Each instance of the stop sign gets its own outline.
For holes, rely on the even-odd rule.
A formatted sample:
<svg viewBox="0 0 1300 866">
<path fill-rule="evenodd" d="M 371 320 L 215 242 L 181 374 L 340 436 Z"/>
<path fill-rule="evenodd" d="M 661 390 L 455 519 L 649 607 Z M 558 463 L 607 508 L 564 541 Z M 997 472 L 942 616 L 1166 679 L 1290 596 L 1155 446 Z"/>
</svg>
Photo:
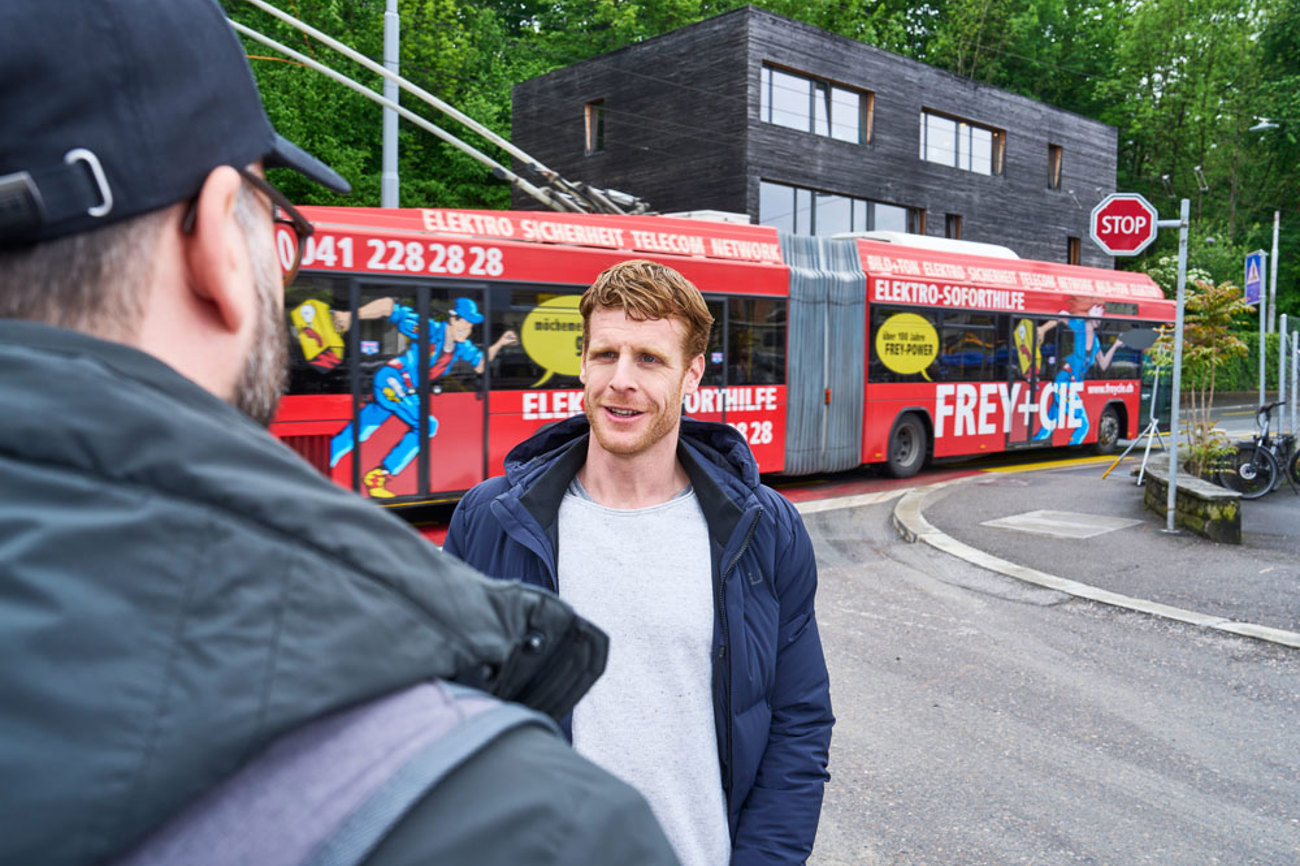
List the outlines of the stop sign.
<svg viewBox="0 0 1300 866">
<path fill-rule="evenodd" d="M 1158 228 L 1158 212 L 1142 195 L 1134 193 L 1112 193 L 1100 202 L 1091 213 L 1090 236 L 1108 254 L 1114 256 L 1133 256 L 1139 253 L 1156 239 Z"/>
</svg>

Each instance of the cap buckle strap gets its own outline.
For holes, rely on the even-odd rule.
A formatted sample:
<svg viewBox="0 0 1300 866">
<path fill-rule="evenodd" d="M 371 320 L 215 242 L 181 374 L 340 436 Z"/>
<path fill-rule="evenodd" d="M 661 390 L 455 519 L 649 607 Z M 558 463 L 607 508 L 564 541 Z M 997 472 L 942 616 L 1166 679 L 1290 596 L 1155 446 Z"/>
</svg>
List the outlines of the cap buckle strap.
<svg viewBox="0 0 1300 866">
<path fill-rule="evenodd" d="M 64 155 L 64 162 L 70 165 L 79 161 L 85 162 L 89 167 L 101 194 L 101 203 L 87 208 L 87 215 L 97 218 L 107 215 L 113 208 L 113 196 L 107 180 L 96 154 L 88 149 L 79 147 L 71 150 Z"/>
</svg>

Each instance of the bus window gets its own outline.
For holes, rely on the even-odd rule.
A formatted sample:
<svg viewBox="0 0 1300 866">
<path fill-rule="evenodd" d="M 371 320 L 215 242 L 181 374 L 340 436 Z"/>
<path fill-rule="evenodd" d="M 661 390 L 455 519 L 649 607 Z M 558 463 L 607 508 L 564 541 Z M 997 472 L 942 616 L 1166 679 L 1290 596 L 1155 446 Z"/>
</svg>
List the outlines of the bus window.
<svg viewBox="0 0 1300 866">
<path fill-rule="evenodd" d="M 388 317 L 371 312 L 377 308 L 369 305 L 376 300 L 381 302 L 386 298 L 392 300 L 393 308 L 404 307 L 413 311 L 417 305 L 414 296 L 378 291 L 363 296 L 358 318 L 354 325 L 358 331 L 358 342 L 363 378 L 367 383 L 364 393 L 369 393 L 369 382 L 376 369 L 405 352 L 412 343 L 412 339 L 403 334 L 389 322 Z"/>
<path fill-rule="evenodd" d="M 962 312 L 947 312 L 943 314 L 940 342 L 939 366 L 941 379 L 945 381 L 997 381 L 1005 376 L 1005 367 L 999 373 L 996 357 L 999 343 L 995 317 L 989 314 Z"/>
<path fill-rule="evenodd" d="M 518 339 L 501 347 L 491 365 L 492 390 L 554 389 L 582 390 L 579 378 L 582 347 L 582 320 L 577 306 L 580 295 L 561 293 L 551 289 L 500 286 L 492 288 L 491 339 L 495 341 L 508 331 L 513 331 Z"/>
<path fill-rule="evenodd" d="M 488 351 L 480 291 L 436 288 L 430 291 L 429 319 L 437 324 L 432 326 L 443 334 L 443 339 L 430 345 L 429 377 L 431 391 L 435 394 L 446 392 L 473 392 L 479 390 L 480 378 L 479 366 L 486 367 Z"/>
<path fill-rule="evenodd" d="M 728 383 L 723 381 L 727 371 L 725 342 L 726 332 L 725 306 L 723 301 L 710 299 L 707 302 L 708 309 L 714 320 L 705 354 L 705 369 L 700 383 L 702 387 L 718 387 Z"/>
<path fill-rule="evenodd" d="M 940 378 L 939 353 L 938 312 L 911 307 L 905 308 L 874 306 L 871 315 L 871 327 L 868 337 L 869 366 L 868 371 L 869 381 L 879 383 L 899 382 L 936 381 Z"/>
<path fill-rule="evenodd" d="M 1089 379 L 1137 379 L 1139 374 L 1142 352 L 1122 344 L 1114 350 L 1107 367 L 1103 370 L 1100 361 L 1094 364 L 1087 374 Z M 1121 339 L 1124 332 L 1135 326 L 1131 323 L 1127 322 L 1106 321 L 1099 324 L 1097 331 L 1099 340 L 1098 353 L 1104 355 L 1109 352 L 1117 339 Z"/>
<path fill-rule="evenodd" d="M 784 299 L 762 298 L 732 298 L 727 301 L 728 385 L 763 384 L 785 384 L 786 304 Z"/>
<path fill-rule="evenodd" d="M 1050 317 L 1034 319 L 1038 335 L 1038 376 L 1040 380 L 1053 379 L 1074 345 L 1069 328 L 1065 326 L 1065 318 Z"/>
<path fill-rule="evenodd" d="M 285 307 L 289 331 L 289 394 L 347 394 L 350 389 L 348 350 L 346 344 L 346 331 L 336 330 L 333 312 L 347 309 L 347 277 L 319 274 L 299 276 L 286 292 Z"/>
</svg>

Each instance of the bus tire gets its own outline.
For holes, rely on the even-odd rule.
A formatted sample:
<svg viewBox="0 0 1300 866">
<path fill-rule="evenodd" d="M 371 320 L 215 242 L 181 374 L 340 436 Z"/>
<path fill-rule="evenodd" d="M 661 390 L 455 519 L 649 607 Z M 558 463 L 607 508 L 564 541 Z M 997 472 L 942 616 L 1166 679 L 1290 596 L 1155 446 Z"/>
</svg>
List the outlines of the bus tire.
<svg viewBox="0 0 1300 866">
<path fill-rule="evenodd" d="M 915 414 L 907 413 L 897 419 L 889 438 L 886 468 L 889 475 L 895 478 L 908 478 L 914 476 L 924 464 L 928 445 L 925 427 Z"/>
<path fill-rule="evenodd" d="M 1107 406 L 1100 415 L 1098 423 L 1098 434 L 1094 449 L 1096 453 L 1105 455 L 1113 453 L 1117 450 L 1119 440 L 1121 436 L 1121 427 L 1118 414 L 1113 406 Z"/>
</svg>

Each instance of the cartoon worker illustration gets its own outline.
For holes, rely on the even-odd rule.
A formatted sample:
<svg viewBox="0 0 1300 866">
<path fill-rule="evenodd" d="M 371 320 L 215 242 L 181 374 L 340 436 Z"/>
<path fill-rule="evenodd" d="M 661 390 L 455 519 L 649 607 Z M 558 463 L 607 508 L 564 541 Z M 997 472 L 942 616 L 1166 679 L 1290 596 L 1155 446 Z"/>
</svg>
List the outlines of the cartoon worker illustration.
<svg viewBox="0 0 1300 866">
<path fill-rule="evenodd" d="M 290 316 L 294 331 L 304 358 L 312 366 L 322 371 L 331 371 L 341 363 L 344 350 L 344 342 L 335 329 L 329 309 L 323 301 L 316 299 L 308 299 L 292 310 Z"/>
<path fill-rule="evenodd" d="M 396 495 L 386 487 L 389 479 L 401 473 L 418 453 L 418 417 L 420 402 L 418 391 L 418 318 L 414 310 L 389 298 L 380 298 L 358 308 L 357 317 L 363 319 L 385 318 L 403 334 L 413 341 L 403 353 L 395 357 L 376 373 L 373 380 L 373 399 L 360 410 L 358 439 L 364 443 L 390 418 L 395 416 L 409 429 L 377 466 L 364 475 L 364 486 L 370 497 L 391 498 Z M 492 361 L 503 347 L 518 342 L 516 331 L 507 330 L 484 352 L 469 339 L 474 326 L 484 319 L 473 299 L 461 297 L 455 299 L 445 322 L 429 318 L 426 324 L 429 353 L 428 381 L 432 383 L 442 377 L 458 360 L 470 364 L 477 373 L 482 373 L 486 363 Z M 353 424 L 349 423 L 333 437 L 331 445 L 331 467 L 335 466 L 354 446 Z M 338 332 L 346 331 L 351 326 L 351 314 L 341 311 L 333 311 L 333 322 Z M 438 419 L 429 415 L 429 437 L 433 438 L 438 428 Z"/>
<path fill-rule="evenodd" d="M 1071 384 L 1083 382 L 1095 362 L 1102 371 L 1108 369 L 1115 352 L 1123 341 L 1118 337 L 1106 351 L 1100 351 L 1100 339 L 1096 330 L 1104 311 L 1104 304 L 1080 298 L 1074 305 L 1075 310 L 1060 312 L 1069 318 L 1046 321 L 1037 328 L 1037 343 L 1041 347 L 1044 336 L 1063 322 L 1073 336 L 1071 352 L 1062 358 L 1054 380 L 1054 387 L 1049 388 L 1042 398 L 1051 401 L 1045 416 L 1052 424 L 1043 426 L 1033 437 L 1034 441 L 1050 440 L 1054 431 L 1065 422 L 1065 412 L 1076 425 L 1069 442 L 1070 446 L 1080 444 L 1085 438 L 1091 426 L 1082 400 L 1070 391 Z M 1060 404 L 1063 398 L 1067 402 L 1064 413 Z M 1086 318 L 1079 315 L 1086 307 Z"/>
</svg>

